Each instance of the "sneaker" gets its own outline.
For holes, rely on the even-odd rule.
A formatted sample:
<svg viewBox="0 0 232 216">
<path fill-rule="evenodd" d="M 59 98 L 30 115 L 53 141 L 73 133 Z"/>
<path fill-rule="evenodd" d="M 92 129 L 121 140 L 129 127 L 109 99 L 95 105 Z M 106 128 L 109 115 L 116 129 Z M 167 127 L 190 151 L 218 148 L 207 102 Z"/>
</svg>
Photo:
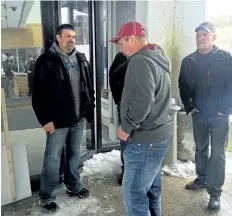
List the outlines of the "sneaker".
<svg viewBox="0 0 232 216">
<path fill-rule="evenodd" d="M 42 204 L 40 200 L 39 203 L 44 211 L 48 213 L 56 213 L 60 208 L 54 201 L 46 204 Z"/>
<path fill-rule="evenodd" d="M 185 189 L 190 190 L 196 190 L 206 188 L 207 184 L 206 186 L 206 183 L 203 183 L 201 182 L 197 179 L 193 180 L 195 181 L 189 183 L 185 185 Z"/>
<path fill-rule="evenodd" d="M 220 208 L 220 196 L 215 195 L 211 195 L 210 198 L 208 205 L 208 208 L 211 210 L 219 210 Z"/>
<path fill-rule="evenodd" d="M 78 192 L 69 190 L 67 188 L 67 193 L 71 196 L 78 196 L 80 198 L 84 198 L 89 197 L 89 191 L 85 188 L 82 189 L 82 190 Z"/>
</svg>

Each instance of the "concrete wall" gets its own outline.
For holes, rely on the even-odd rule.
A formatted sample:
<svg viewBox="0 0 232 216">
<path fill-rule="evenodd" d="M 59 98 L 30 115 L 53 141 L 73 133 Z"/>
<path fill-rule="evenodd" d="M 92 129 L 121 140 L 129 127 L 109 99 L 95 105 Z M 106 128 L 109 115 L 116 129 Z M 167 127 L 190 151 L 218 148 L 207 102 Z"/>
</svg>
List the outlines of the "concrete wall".
<svg viewBox="0 0 232 216">
<path fill-rule="evenodd" d="M 176 104 L 181 105 L 179 94 L 178 81 L 179 73 L 182 60 L 185 56 L 195 51 L 196 47 L 195 42 L 195 28 L 206 19 L 206 11 L 207 3 L 205 0 L 199 1 L 178 1 L 149 1 L 147 6 L 148 28 L 148 36 L 149 42 L 153 42 L 158 44 L 162 47 L 169 58 L 171 63 L 172 96 L 176 99 Z M 185 112 L 178 112 L 178 128 L 177 132 L 178 150 L 178 158 L 182 160 L 187 160 L 189 159 L 194 160 L 194 144 L 192 132 L 192 121 L 191 116 L 187 117 L 186 116 Z"/>
<path fill-rule="evenodd" d="M 172 56 L 172 89 L 173 95 L 180 103 L 179 99 L 178 78 L 182 59 L 187 55 L 196 50 L 195 35 L 195 28 L 201 23 L 205 21 L 206 17 L 206 1 L 175 1 L 174 15 L 173 20 L 173 33 Z M 197 11 L 197 16 L 195 15 Z"/>
<path fill-rule="evenodd" d="M 184 57 L 192 52 L 196 49 L 195 40 L 195 34 L 194 30 L 201 22 L 205 21 L 206 15 L 206 1 L 177 1 L 172 0 L 168 1 L 149 1 L 147 6 L 148 32 L 148 36 L 149 42 L 159 44 L 165 51 L 171 62 L 172 68 L 171 79 L 172 77 L 172 88 L 173 96 L 177 101 L 180 105 L 178 85 L 177 81 L 179 74 L 180 66 L 181 62 Z"/>
<path fill-rule="evenodd" d="M 147 13 L 148 19 L 148 39 L 150 43 L 155 43 L 161 46 L 171 61 L 172 59 L 172 42 L 173 36 L 172 38 L 173 33 L 174 3 L 173 1 L 149 1 L 147 11 L 149 12 Z"/>
</svg>

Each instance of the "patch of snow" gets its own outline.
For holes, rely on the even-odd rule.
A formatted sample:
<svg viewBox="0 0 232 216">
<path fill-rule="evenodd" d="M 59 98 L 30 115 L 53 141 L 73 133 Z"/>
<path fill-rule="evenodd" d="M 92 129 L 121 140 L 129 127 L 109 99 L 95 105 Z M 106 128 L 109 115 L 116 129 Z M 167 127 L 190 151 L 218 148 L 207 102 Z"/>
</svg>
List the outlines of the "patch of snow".
<svg viewBox="0 0 232 216">
<path fill-rule="evenodd" d="M 83 169 L 81 173 L 80 172 L 81 178 L 85 178 L 95 183 L 100 183 L 102 179 L 106 179 L 111 176 L 115 176 L 120 174 L 121 172 L 121 166 L 120 151 L 116 150 L 112 150 L 111 152 L 104 153 L 100 153 L 93 155 L 93 157 L 89 160 L 85 161 L 83 165 Z"/>
<path fill-rule="evenodd" d="M 108 215 L 104 213 L 106 212 L 111 212 L 115 209 L 109 208 L 103 208 L 102 205 L 95 197 L 91 196 L 86 199 L 79 199 L 75 197 L 71 197 L 71 198 L 66 194 L 65 190 L 65 186 L 63 186 L 55 191 L 56 197 L 57 195 L 56 201 L 59 206 L 60 206 L 60 210 L 55 214 L 53 215 L 58 216 L 75 216 L 92 215 L 97 216 Z M 31 213 L 31 216 L 47 216 L 52 214 L 46 213 L 39 207 L 39 206 L 38 202 L 37 202 L 33 204 L 33 205 Z"/>
<path fill-rule="evenodd" d="M 195 167 L 195 163 L 194 163 L 191 161 L 186 162 L 182 162 L 178 160 L 178 161 L 177 165 L 173 167 L 169 167 L 165 165 L 162 170 L 164 174 L 171 176 L 174 176 L 179 178 L 183 178 L 194 177 L 196 176 Z M 226 166 L 226 172 L 227 174 L 232 173 L 232 153 L 227 152 L 226 155 L 227 155 Z"/>
<path fill-rule="evenodd" d="M 195 164 L 191 161 L 186 162 L 182 162 L 178 160 L 178 161 L 177 165 L 173 167 L 169 167 L 166 165 L 162 168 L 164 174 L 171 176 L 182 178 L 186 178 L 195 176 L 196 175 L 195 170 Z"/>
</svg>

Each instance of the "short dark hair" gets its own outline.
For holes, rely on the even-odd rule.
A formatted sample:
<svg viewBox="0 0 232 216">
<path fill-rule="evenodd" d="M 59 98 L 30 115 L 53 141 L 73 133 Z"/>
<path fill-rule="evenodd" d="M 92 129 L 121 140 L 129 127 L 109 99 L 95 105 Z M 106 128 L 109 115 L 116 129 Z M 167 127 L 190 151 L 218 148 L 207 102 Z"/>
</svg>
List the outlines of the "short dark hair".
<svg viewBox="0 0 232 216">
<path fill-rule="evenodd" d="M 56 35 L 57 33 L 60 37 L 62 35 L 62 31 L 65 29 L 69 29 L 75 31 L 74 27 L 70 24 L 63 24 L 59 26 L 56 30 Z"/>
</svg>

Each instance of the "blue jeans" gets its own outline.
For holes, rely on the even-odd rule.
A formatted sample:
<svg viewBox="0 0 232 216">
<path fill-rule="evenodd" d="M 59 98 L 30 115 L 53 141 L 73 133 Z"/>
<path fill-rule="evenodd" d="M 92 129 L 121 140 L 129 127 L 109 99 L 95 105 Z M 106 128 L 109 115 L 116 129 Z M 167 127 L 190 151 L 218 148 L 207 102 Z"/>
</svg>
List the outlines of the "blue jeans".
<svg viewBox="0 0 232 216">
<path fill-rule="evenodd" d="M 82 191 L 83 187 L 80 182 L 80 176 L 78 171 L 79 155 L 80 146 L 82 138 L 84 126 L 84 118 L 83 118 L 77 122 L 77 123 L 74 127 L 66 128 L 55 129 L 54 134 L 47 133 L 46 147 L 44 155 L 44 159 L 43 166 L 41 174 L 40 186 L 40 190 L 39 194 L 41 203 L 45 204 L 55 200 L 55 196 L 51 195 L 53 191 L 59 182 L 59 171 L 61 156 L 63 148 L 66 143 L 66 151 L 67 155 L 66 159 L 67 167 L 66 181 L 65 182 L 68 189 L 72 191 L 78 191 L 76 192 Z"/>
<path fill-rule="evenodd" d="M 210 195 L 216 195 L 220 196 L 222 191 L 222 187 L 224 183 L 225 179 L 225 160 L 226 156 L 225 154 L 227 146 L 228 141 L 229 129 L 229 120 L 228 116 L 216 116 L 205 118 L 200 118 L 198 114 L 193 114 L 193 131 L 194 139 L 196 146 L 196 152 L 195 156 L 196 166 L 196 171 L 198 180 L 202 183 L 207 183 L 207 190 Z M 211 153 L 209 147 L 211 145 Z"/>
<path fill-rule="evenodd" d="M 159 143 L 147 144 L 126 144 L 123 154 L 124 154 L 124 173 L 122 186 L 123 188 L 123 198 L 126 214 L 128 216 L 161 216 L 161 175 L 162 163 L 172 139 L 169 139 Z"/>
</svg>

